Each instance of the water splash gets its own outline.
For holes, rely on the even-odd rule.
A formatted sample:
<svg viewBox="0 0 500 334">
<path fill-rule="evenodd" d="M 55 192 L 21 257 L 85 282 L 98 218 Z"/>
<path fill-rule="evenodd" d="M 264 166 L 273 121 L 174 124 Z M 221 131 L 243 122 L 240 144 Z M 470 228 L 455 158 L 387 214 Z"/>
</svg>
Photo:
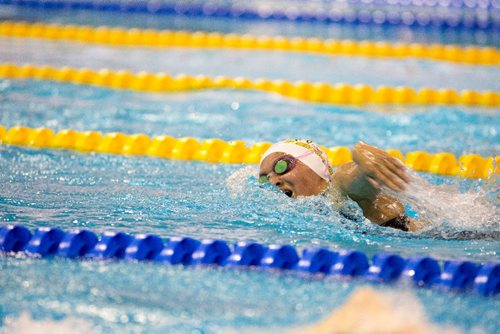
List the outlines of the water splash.
<svg viewBox="0 0 500 334">
<path fill-rule="evenodd" d="M 443 185 L 435 185 L 428 182 L 415 171 L 408 170 L 410 181 L 408 188 L 404 192 L 396 193 L 386 190 L 397 198 L 404 204 L 411 207 L 417 214 L 419 220 L 429 222 L 430 226 L 422 234 L 441 237 L 447 239 L 467 239 L 490 238 L 496 240 L 500 239 L 500 214 L 499 205 L 490 200 L 488 194 L 494 193 L 499 186 L 498 179 L 490 179 L 489 184 L 479 187 L 471 186 L 466 192 L 459 192 L 459 182 Z M 487 191 L 487 187 L 494 188 Z"/>
<path fill-rule="evenodd" d="M 257 179 L 258 175 L 258 167 L 251 165 L 235 171 L 227 178 L 226 184 L 227 188 L 233 199 L 244 199 L 247 203 L 252 202 L 252 205 L 265 202 L 272 203 L 272 210 L 279 211 L 281 215 L 286 212 L 293 212 L 293 214 L 308 215 L 320 214 L 321 215 L 331 215 L 333 207 L 330 198 L 325 196 L 300 196 L 296 199 L 292 199 L 283 194 L 279 189 L 270 183 L 260 184 Z"/>
<path fill-rule="evenodd" d="M 235 171 L 227 178 L 226 185 L 233 201 L 238 201 L 240 209 L 244 207 L 243 212 L 253 212 L 252 225 L 261 229 L 274 230 L 277 234 L 271 242 L 283 242 L 297 244 L 307 244 L 332 246 L 328 240 L 334 240 L 346 242 L 345 247 L 353 247 L 347 243 L 362 243 L 368 242 L 365 234 L 377 235 L 379 227 L 364 217 L 361 208 L 353 200 L 347 200 L 340 202 L 334 201 L 335 191 L 324 195 L 312 196 L 300 196 L 295 199 L 289 198 L 276 187 L 269 183 L 261 184 L 257 181 L 258 168 L 254 166 L 249 166 Z"/>
<path fill-rule="evenodd" d="M 243 194 L 248 183 L 252 178 L 258 176 L 258 169 L 257 165 L 249 165 L 245 167 L 235 171 L 227 178 L 226 183 L 227 188 L 232 197 L 235 198 Z"/>
</svg>

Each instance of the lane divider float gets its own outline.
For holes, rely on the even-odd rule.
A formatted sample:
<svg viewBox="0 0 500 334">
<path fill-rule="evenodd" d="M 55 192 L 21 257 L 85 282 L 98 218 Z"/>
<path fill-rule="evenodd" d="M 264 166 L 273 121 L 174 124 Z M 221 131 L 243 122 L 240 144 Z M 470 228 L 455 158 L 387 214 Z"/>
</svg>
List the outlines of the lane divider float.
<svg viewBox="0 0 500 334">
<path fill-rule="evenodd" d="M 351 1 L 347 2 L 327 1 L 288 1 L 285 11 L 282 3 L 268 3 L 264 6 L 257 7 L 245 1 L 218 2 L 194 1 L 143 1 L 73 0 L 69 1 L 53 0 L 0 0 L 0 4 L 5 4 L 44 9 L 87 10 L 110 12 L 135 13 L 162 15 L 176 15 L 196 17 L 215 17 L 254 20 L 270 20 L 302 22 L 354 24 L 397 25 L 416 27 L 430 27 L 441 28 L 445 27 L 471 29 L 493 29 L 498 28 L 498 21 L 495 10 L 498 5 L 493 1 L 445 1 L 373 1 Z"/>
<path fill-rule="evenodd" d="M 44 128 L 32 128 L 21 126 L 15 126 L 8 129 L 0 125 L 0 144 L 56 149 L 65 149 L 83 152 L 90 152 L 132 155 L 145 155 L 163 158 L 200 161 L 212 163 L 258 164 L 263 153 L 273 144 L 269 142 L 259 142 L 249 145 L 242 140 L 225 141 L 215 138 L 202 140 L 192 137 L 176 138 L 165 135 L 151 138 L 144 134 L 127 135 L 119 132 L 103 134 L 97 131 L 88 131 L 82 132 L 69 129 L 62 130 L 56 133 L 52 129 Z M 422 151 L 407 152 L 405 156 L 400 150 L 390 149 L 386 151 L 392 156 L 398 158 L 413 170 L 451 176 L 460 176 L 468 178 L 488 178 L 493 174 L 500 174 L 500 156 L 486 158 L 476 154 L 465 155 L 457 158 L 453 153 L 445 152 L 433 154 Z M 338 166 L 352 160 L 352 155 L 349 147 L 326 147 L 322 146 L 333 166 Z"/>
<path fill-rule="evenodd" d="M 43 257 L 57 256 L 62 258 L 86 260 L 109 260 L 146 261 L 164 264 L 192 266 L 216 266 L 238 268 L 253 267 L 263 269 L 321 275 L 325 277 L 337 276 L 365 279 L 372 282 L 385 283 L 406 280 L 419 287 L 434 287 L 448 291 L 461 292 L 473 291 L 484 296 L 496 296 L 500 291 L 500 262 L 490 262 L 482 265 L 468 261 L 452 260 L 444 261 L 442 266 L 438 260 L 428 257 L 414 257 L 406 259 L 396 254 L 386 253 L 375 254 L 370 261 L 366 254 L 358 250 L 344 250 L 332 251 L 326 248 L 306 247 L 301 256 L 294 246 L 277 244 L 265 245 L 250 241 L 239 241 L 231 247 L 224 240 L 212 239 L 197 240 L 187 237 L 173 237 L 165 239 L 153 234 L 140 234 L 133 236 L 122 232 L 110 231 L 104 232 L 100 238 L 92 231 L 84 229 L 75 229 L 65 232 L 56 227 L 38 227 L 33 233 L 27 228 L 21 225 L 7 225 L 0 228 L 0 255 L 8 256 L 23 252 L 28 256 Z"/>
<path fill-rule="evenodd" d="M 98 70 L 67 67 L 55 68 L 51 66 L 21 65 L 6 63 L 0 63 L 0 78 L 49 80 L 75 84 L 82 84 L 115 89 L 124 89 L 148 92 L 166 92 L 209 89 L 223 89 L 258 90 L 308 102 L 352 105 L 375 104 L 421 105 L 455 105 L 496 107 L 500 106 L 500 93 L 493 91 L 456 90 L 447 88 L 437 89 L 424 87 L 416 90 L 410 87 L 402 86 L 398 87 L 382 86 L 374 87 L 367 85 L 332 84 L 317 82 L 256 79 L 254 80 L 242 77 L 235 77 L 219 76 L 215 78 L 203 75 L 192 76 L 183 74 L 172 76 L 165 73 L 156 73 L 144 72 L 134 73 L 125 70 L 115 71 L 106 69 Z"/>
<path fill-rule="evenodd" d="M 375 57 L 418 58 L 479 65 L 500 65 L 500 51 L 493 47 L 468 46 L 433 44 L 428 45 L 416 43 L 393 43 L 378 41 L 360 41 L 294 37 L 241 35 L 233 33 L 229 34 L 181 31 L 110 27 L 102 26 L 98 27 L 77 25 L 65 25 L 45 23 L 33 23 L 18 21 L 5 21 L 0 23 L 0 36 L 23 38 L 35 38 L 53 40 L 67 40 L 110 45 L 115 46 L 134 46 L 162 48 L 171 47 L 218 48 L 225 48 L 255 50 L 269 50 L 293 52 L 303 52 L 328 55 L 341 55 Z"/>
</svg>

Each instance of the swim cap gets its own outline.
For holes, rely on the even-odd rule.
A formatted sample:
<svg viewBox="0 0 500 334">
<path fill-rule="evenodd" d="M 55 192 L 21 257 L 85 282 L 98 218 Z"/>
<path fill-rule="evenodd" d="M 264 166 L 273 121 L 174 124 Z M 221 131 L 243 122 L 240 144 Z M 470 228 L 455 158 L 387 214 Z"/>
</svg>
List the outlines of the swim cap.
<svg viewBox="0 0 500 334">
<path fill-rule="evenodd" d="M 288 154 L 299 160 L 311 169 L 319 176 L 327 181 L 331 181 L 333 174 L 333 170 L 325 152 L 313 142 L 309 140 L 297 139 L 292 140 L 287 140 L 274 144 L 266 150 L 261 159 L 260 165 L 264 159 L 271 154 L 278 152 Z"/>
</svg>

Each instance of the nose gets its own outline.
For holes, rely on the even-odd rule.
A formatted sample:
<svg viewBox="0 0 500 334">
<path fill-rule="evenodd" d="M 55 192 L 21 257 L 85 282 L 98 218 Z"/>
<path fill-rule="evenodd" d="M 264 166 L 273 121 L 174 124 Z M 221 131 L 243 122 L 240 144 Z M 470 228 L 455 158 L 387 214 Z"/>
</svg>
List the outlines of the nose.
<svg viewBox="0 0 500 334">
<path fill-rule="evenodd" d="M 274 173 L 270 173 L 269 175 L 268 173 L 268 178 L 269 182 L 278 187 L 283 184 L 282 183 L 280 177 L 280 176 Z"/>
</svg>

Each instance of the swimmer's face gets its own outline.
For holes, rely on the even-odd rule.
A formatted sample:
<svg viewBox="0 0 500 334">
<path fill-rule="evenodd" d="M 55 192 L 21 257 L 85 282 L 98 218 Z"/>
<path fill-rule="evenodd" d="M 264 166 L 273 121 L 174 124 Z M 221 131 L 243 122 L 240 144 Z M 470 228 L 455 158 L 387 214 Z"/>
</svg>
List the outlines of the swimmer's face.
<svg viewBox="0 0 500 334">
<path fill-rule="evenodd" d="M 328 183 L 308 167 L 299 160 L 295 160 L 295 166 L 284 173 L 280 174 L 275 172 L 275 165 L 280 159 L 290 157 L 288 154 L 276 152 L 271 154 L 264 159 L 261 164 L 260 167 L 259 177 L 267 177 L 268 181 L 277 187 L 288 196 L 294 198 L 301 196 L 307 196 L 318 195 L 327 188 Z"/>
</svg>

